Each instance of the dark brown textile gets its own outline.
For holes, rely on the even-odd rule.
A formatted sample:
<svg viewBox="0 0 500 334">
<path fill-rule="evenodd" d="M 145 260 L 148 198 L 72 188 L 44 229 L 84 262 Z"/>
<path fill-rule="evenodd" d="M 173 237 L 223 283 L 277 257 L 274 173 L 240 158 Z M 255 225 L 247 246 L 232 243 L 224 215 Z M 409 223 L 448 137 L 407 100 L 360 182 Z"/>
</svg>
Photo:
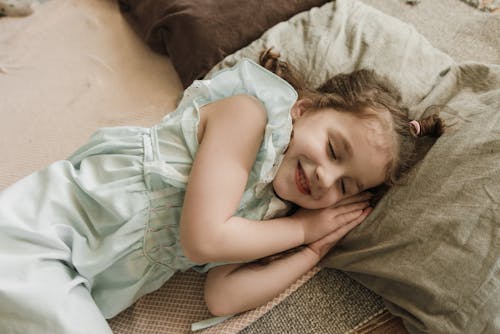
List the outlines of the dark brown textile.
<svg viewBox="0 0 500 334">
<path fill-rule="evenodd" d="M 288 19 L 297 13 L 328 2 L 327 0 L 170 0 L 119 0 L 120 8 L 129 15 L 141 36 L 155 51 L 168 55 L 180 77 L 184 87 L 189 86 L 193 80 L 201 78 L 216 64 L 226 56 L 245 46 L 262 35 L 267 29 L 280 22 Z"/>
</svg>

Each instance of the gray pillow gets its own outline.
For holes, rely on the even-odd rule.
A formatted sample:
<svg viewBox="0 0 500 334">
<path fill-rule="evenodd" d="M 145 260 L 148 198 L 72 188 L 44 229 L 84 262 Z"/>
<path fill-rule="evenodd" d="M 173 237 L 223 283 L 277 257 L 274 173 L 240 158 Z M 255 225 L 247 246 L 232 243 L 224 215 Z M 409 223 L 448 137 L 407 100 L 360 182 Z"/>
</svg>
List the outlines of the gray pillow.
<svg viewBox="0 0 500 334">
<path fill-rule="evenodd" d="M 402 318 L 409 333 L 500 333 L 500 327 L 500 105 L 500 66 L 475 63 L 456 63 L 449 57 L 432 46 L 411 26 L 356 1 L 338 0 L 297 16 L 270 29 L 262 37 L 245 48 L 227 57 L 209 73 L 233 64 L 244 56 L 256 60 L 260 50 L 273 46 L 280 50 L 286 60 L 298 67 L 312 85 L 317 86 L 334 74 L 361 68 L 372 68 L 401 88 L 403 99 L 410 108 L 410 118 L 422 118 L 427 107 L 436 104 L 446 104 L 450 107 L 440 114 L 450 127 L 409 174 L 404 185 L 394 187 L 387 193 L 367 220 L 347 236 L 343 241 L 324 261 L 324 265 L 344 270 L 352 277 L 384 298 L 389 310 Z"/>
</svg>

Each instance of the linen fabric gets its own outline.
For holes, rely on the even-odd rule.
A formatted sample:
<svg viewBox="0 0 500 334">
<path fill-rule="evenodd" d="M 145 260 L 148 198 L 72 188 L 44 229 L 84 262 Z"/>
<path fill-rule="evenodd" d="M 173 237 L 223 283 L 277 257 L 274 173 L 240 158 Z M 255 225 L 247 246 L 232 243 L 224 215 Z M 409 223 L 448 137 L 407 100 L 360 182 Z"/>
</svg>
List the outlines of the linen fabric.
<svg viewBox="0 0 500 334">
<path fill-rule="evenodd" d="M 184 193 L 191 166 L 198 147 L 197 136 L 200 109 L 208 103 L 237 94 L 249 94 L 257 97 L 264 104 L 268 117 L 265 134 L 236 215 L 259 220 L 285 214 L 289 207 L 275 197 L 270 183 L 290 139 L 291 125 L 290 109 L 297 97 L 295 90 L 280 78 L 249 60 L 244 60 L 236 66 L 221 72 L 211 80 L 197 82 L 187 90 L 177 110 L 167 115 L 161 123 L 150 128 L 128 127 L 102 128 L 67 160 L 59 161 L 21 180 L 0 193 L 0 268 L 0 327 L 8 332 L 39 333 L 112 333 L 104 319 L 114 316 L 145 294 L 159 288 L 177 271 L 192 268 L 203 271 L 220 264 L 195 265 L 185 257 L 180 246 L 178 229 Z"/>
<path fill-rule="evenodd" d="M 471 62 L 458 63 L 432 45 L 411 26 L 357 1 L 338 0 L 299 15 L 270 29 L 261 38 L 230 56 L 214 67 L 214 71 L 237 62 L 242 57 L 257 58 L 262 50 L 274 47 L 305 76 L 309 84 L 316 87 L 337 73 L 347 73 L 359 68 L 369 68 L 384 76 L 401 91 L 403 102 L 408 106 L 410 119 L 421 119 L 436 110 L 427 108 L 434 105 L 448 105 L 440 114 L 448 126 L 446 133 L 435 142 L 422 142 L 423 152 L 434 144 L 400 186 L 395 186 L 386 194 L 363 224 L 348 234 L 325 259 L 323 265 L 341 270 L 384 298 L 387 308 L 394 314 L 400 316 L 409 333 L 500 333 L 500 183 L 500 143 L 498 139 L 500 132 L 500 65 Z M 498 33 L 490 38 L 499 38 Z"/>
</svg>

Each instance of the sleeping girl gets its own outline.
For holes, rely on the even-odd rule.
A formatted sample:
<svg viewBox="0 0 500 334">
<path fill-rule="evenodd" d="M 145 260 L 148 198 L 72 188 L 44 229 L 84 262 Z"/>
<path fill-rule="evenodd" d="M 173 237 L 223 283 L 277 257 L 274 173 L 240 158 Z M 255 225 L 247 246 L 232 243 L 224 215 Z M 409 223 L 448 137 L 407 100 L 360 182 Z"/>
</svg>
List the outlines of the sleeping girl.
<svg viewBox="0 0 500 334">
<path fill-rule="evenodd" d="M 268 51 L 262 54 L 259 65 L 249 60 L 244 60 L 206 80 L 197 81 L 186 90 L 176 110 L 150 129 L 132 126 L 101 129 L 70 157 L 24 178 L 0 193 L 0 309 L 0 327 L 9 332 L 38 333 L 112 333 L 106 321 L 131 305 L 140 297 L 161 287 L 177 271 L 191 269 L 207 273 L 205 297 L 209 310 L 216 315 L 234 314 L 254 308 L 272 299 L 310 269 L 345 235 L 370 215 L 370 190 L 396 182 L 411 165 L 418 135 L 441 135 L 443 124 L 436 115 L 421 121 L 410 121 L 396 91 L 371 71 L 365 70 L 335 76 L 317 89 L 308 88 L 289 64 L 279 60 L 278 55 Z M 283 255 L 261 263 L 255 261 L 279 253 Z"/>
</svg>

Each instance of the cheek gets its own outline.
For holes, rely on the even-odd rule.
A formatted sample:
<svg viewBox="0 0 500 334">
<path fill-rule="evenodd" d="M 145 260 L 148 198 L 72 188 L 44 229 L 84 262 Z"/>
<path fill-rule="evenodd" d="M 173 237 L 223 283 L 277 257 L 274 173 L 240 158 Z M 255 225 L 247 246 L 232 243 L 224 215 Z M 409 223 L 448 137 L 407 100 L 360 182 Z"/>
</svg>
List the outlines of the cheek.
<svg viewBox="0 0 500 334">
<path fill-rule="evenodd" d="M 273 187 L 275 191 L 280 196 L 283 190 L 283 185 L 286 184 L 284 180 L 284 178 L 281 173 L 278 173 L 272 182 Z"/>
<path fill-rule="evenodd" d="M 318 199 L 309 199 L 304 203 L 296 203 L 300 206 L 307 209 L 322 209 L 330 207 L 342 200 L 342 195 L 337 192 L 333 191 L 333 192 L 326 194 L 320 198 Z"/>
<path fill-rule="evenodd" d="M 291 181 L 292 172 L 290 166 L 291 164 L 289 160 L 285 158 L 282 162 L 272 182 L 272 185 L 275 191 L 280 197 L 284 196 Z"/>
<path fill-rule="evenodd" d="M 324 208 L 332 206 L 339 202 L 339 201 L 343 199 L 343 196 L 336 188 L 332 188 L 332 189 L 319 199 L 318 202 Z"/>
</svg>

